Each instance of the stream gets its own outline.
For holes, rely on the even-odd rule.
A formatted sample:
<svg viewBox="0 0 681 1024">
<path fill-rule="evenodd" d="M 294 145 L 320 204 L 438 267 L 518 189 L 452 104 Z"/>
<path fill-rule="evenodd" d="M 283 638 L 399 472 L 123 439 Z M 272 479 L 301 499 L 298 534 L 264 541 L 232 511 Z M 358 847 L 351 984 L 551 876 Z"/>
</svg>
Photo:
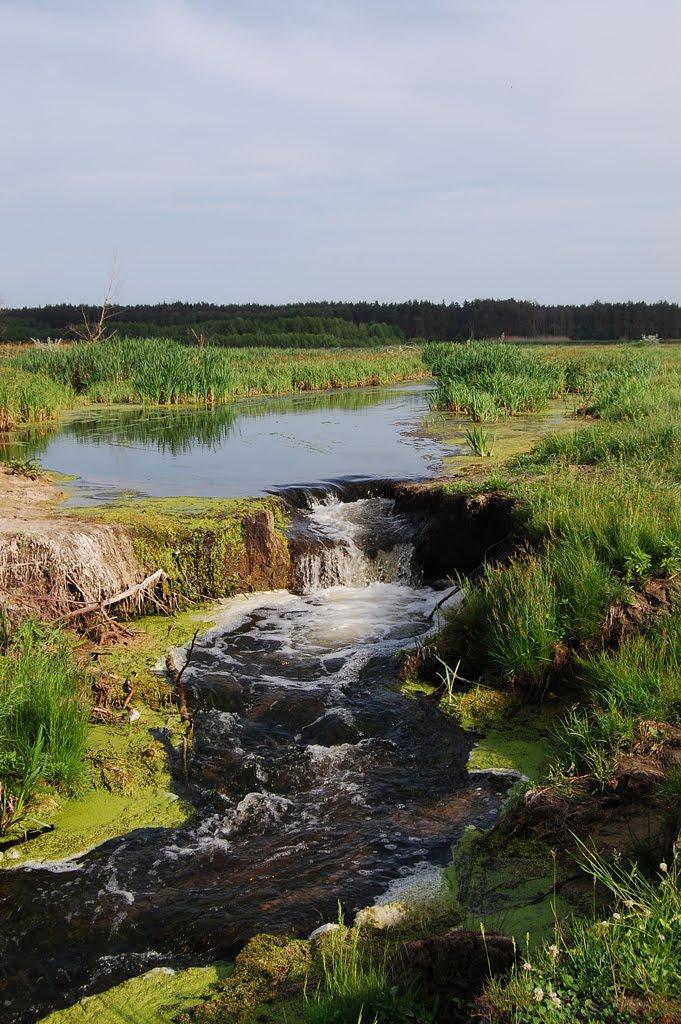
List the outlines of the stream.
<svg viewBox="0 0 681 1024">
<path fill-rule="evenodd" d="M 185 827 L 140 829 L 68 860 L 0 872 L 3 1021 L 26 1024 L 48 1011 L 157 965 L 180 966 L 231 957 L 253 934 L 269 930 L 306 935 L 322 923 L 336 919 L 339 901 L 348 920 L 359 909 L 448 863 L 452 844 L 469 823 L 489 828 L 498 814 L 510 781 L 488 773 L 470 776 L 465 767 L 473 740 L 427 700 L 410 698 L 399 691 L 397 653 L 433 628 L 430 616 L 443 591 L 420 584 L 409 524 L 396 515 L 390 498 L 340 500 L 336 492 L 307 493 L 293 525 L 302 538 L 295 568 L 299 594 L 278 590 L 229 601 L 219 624 L 200 638 L 184 678 L 198 705 L 188 782 L 177 789 L 193 801 L 197 814 Z"/>
</svg>

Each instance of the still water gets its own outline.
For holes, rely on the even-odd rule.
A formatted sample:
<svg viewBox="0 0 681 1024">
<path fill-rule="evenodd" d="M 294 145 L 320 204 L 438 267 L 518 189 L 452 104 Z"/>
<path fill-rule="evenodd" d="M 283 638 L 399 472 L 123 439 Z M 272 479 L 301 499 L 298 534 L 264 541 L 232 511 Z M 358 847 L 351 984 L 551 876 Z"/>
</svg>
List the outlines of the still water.
<svg viewBox="0 0 681 1024">
<path fill-rule="evenodd" d="M 19 433 L 4 448 L 5 457 L 38 457 L 45 468 L 73 476 L 70 504 L 98 503 L 128 493 L 157 497 L 185 494 L 206 497 L 256 496 L 285 485 L 314 483 L 347 478 L 411 478 L 435 475 L 441 468 L 447 444 L 421 430 L 428 415 L 428 385 L 423 384 L 243 400 L 209 409 L 125 408 L 94 410 L 72 414 L 53 429 Z"/>
</svg>

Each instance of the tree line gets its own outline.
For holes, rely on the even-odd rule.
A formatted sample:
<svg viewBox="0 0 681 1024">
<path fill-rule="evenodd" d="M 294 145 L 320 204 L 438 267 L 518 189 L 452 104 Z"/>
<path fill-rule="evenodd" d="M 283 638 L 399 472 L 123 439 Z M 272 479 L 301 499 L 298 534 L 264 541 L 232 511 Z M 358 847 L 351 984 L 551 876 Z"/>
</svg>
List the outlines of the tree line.
<svg viewBox="0 0 681 1024">
<path fill-rule="evenodd" d="M 478 299 L 464 302 L 440 303 L 416 300 L 394 303 L 364 302 L 312 302 L 281 305 L 189 303 L 182 302 L 112 306 L 112 322 L 119 333 L 131 336 L 164 335 L 179 341 L 197 341 L 197 335 L 209 342 L 228 345 L 285 344 L 288 335 L 292 346 L 297 335 L 310 345 L 315 337 L 327 339 L 319 344 L 379 344 L 414 339 L 463 340 L 470 338 L 566 338 L 576 340 L 633 340 L 645 334 L 656 334 L 663 338 L 681 338 L 681 305 L 668 302 L 597 302 L 581 305 L 547 305 L 521 300 Z M 21 341 L 49 336 L 66 337 L 85 315 L 95 319 L 99 308 L 62 304 L 4 310 L 0 315 L 0 340 Z"/>
</svg>

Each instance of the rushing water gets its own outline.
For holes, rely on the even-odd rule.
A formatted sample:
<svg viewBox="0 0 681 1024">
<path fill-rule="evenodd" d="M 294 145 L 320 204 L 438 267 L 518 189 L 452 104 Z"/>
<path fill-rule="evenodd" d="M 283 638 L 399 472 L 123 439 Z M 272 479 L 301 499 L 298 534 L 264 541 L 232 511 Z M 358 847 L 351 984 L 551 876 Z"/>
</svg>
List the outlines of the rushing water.
<svg viewBox="0 0 681 1024">
<path fill-rule="evenodd" d="M 339 899 L 349 916 L 425 865 L 446 864 L 453 842 L 469 822 L 487 827 L 496 817 L 506 784 L 490 775 L 468 776 L 465 766 L 472 740 L 439 712 L 434 701 L 408 699 L 398 688 L 395 653 L 429 630 L 438 592 L 420 585 L 407 525 L 394 515 L 391 502 L 379 497 L 343 503 L 330 496 L 310 501 L 299 526 L 313 542 L 298 555 L 299 594 L 280 591 L 236 599 L 227 606 L 222 623 L 201 639 L 184 678 L 199 703 L 187 785 L 180 788 L 196 804 L 196 817 L 184 828 L 139 830 L 67 861 L 0 872 L 5 1020 L 34 1021 L 39 1010 L 62 1004 L 159 963 L 174 965 L 231 955 L 255 932 L 269 930 L 307 932 L 335 916 Z"/>
<path fill-rule="evenodd" d="M 446 444 L 420 431 L 427 409 L 428 384 L 382 387 L 239 401 L 209 409 L 183 408 L 122 408 L 82 411 L 65 418 L 60 425 L 22 431 L 0 442 L 0 457 L 39 457 L 44 467 L 73 477 L 71 503 L 96 503 L 129 493 L 159 497 L 185 494 L 210 497 L 256 496 L 280 486 L 352 477 L 408 478 L 426 476 L 439 471 Z"/>
</svg>

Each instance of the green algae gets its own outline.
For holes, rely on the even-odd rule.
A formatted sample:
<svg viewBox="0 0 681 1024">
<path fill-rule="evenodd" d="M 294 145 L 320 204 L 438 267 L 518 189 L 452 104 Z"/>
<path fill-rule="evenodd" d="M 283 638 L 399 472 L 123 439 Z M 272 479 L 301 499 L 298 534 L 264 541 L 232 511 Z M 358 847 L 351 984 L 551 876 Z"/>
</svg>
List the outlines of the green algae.
<svg viewBox="0 0 681 1024">
<path fill-rule="evenodd" d="M 95 522 L 125 526 L 130 530 L 136 555 L 141 565 L 148 571 L 163 569 L 168 575 L 170 593 L 184 601 L 232 596 L 236 593 L 252 589 L 248 573 L 243 564 L 245 552 L 244 523 L 257 513 L 270 512 L 279 535 L 288 522 L 281 501 L 275 497 L 244 499 L 221 499 L 186 497 L 127 499 L 109 505 L 70 509 L 69 513 Z"/>
<path fill-rule="evenodd" d="M 135 694 L 153 707 L 166 705 L 171 689 L 164 675 L 157 674 L 152 671 L 168 650 L 183 647 L 189 643 L 197 629 L 202 633 L 213 627 L 220 604 L 206 602 L 187 610 L 174 612 L 172 616 L 158 615 L 147 615 L 129 624 L 130 636 L 123 639 L 113 647 L 98 654 L 98 665 L 104 671 L 122 679 L 131 679 L 135 688 Z"/>
<path fill-rule="evenodd" d="M 176 718 L 143 706 L 138 708 L 141 717 L 133 726 L 127 723 L 118 725 L 101 724 L 89 726 L 87 756 L 90 780 L 88 787 L 78 795 L 65 799 L 55 792 L 45 793 L 33 810 L 33 816 L 53 829 L 12 848 L 3 859 L 3 866 L 16 866 L 26 861 L 46 861 L 60 859 L 82 853 L 93 846 L 112 838 L 145 827 L 177 827 L 187 823 L 194 809 L 171 791 L 172 781 L 167 764 L 166 753 L 161 744 L 152 739 L 150 729 L 166 732 L 172 737 L 178 725 Z"/>
<path fill-rule="evenodd" d="M 575 873 L 575 866 L 561 858 L 545 843 L 538 839 L 509 835 L 498 830 L 486 835 L 470 825 L 454 850 L 449 876 L 466 913 L 467 927 L 501 931 L 514 937 L 519 944 L 541 941 L 554 933 L 557 921 L 563 921 L 578 908 L 580 901 L 576 893 L 570 899 L 570 890 L 564 883 Z"/>
<path fill-rule="evenodd" d="M 545 776 L 546 769 L 555 751 L 553 736 L 560 709 L 556 705 L 546 704 L 539 706 L 523 706 L 489 729 L 473 748 L 468 763 L 468 771 L 498 769 L 513 769 L 534 782 L 540 782 Z"/>
<path fill-rule="evenodd" d="M 134 1024 L 170 1024 L 179 1013 L 212 996 L 221 982 L 228 977 L 231 969 L 227 964 L 218 963 L 207 967 L 195 967 L 175 972 L 165 968 L 157 968 L 135 978 L 130 979 L 102 993 L 86 997 L 67 1009 L 56 1011 L 43 1018 L 40 1024 Z"/>
<path fill-rule="evenodd" d="M 408 677 L 400 684 L 400 690 L 404 695 L 415 698 L 424 696 L 431 697 L 437 693 L 439 687 L 433 684 L 415 677 Z"/>
</svg>

